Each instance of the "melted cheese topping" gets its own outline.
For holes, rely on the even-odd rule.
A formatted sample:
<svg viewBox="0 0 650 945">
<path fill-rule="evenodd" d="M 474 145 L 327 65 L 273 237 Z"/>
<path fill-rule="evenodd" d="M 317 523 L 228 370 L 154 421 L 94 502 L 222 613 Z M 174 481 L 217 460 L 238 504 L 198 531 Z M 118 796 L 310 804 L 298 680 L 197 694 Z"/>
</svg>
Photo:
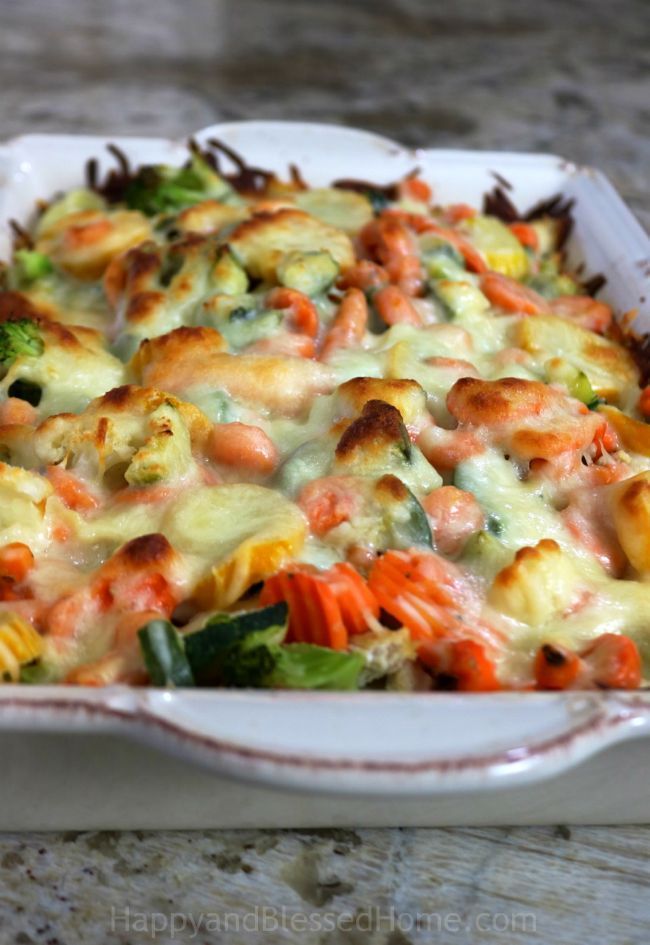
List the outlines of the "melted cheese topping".
<svg viewBox="0 0 650 945">
<path fill-rule="evenodd" d="M 539 647 L 552 643 L 578 652 L 605 632 L 631 636 L 645 659 L 650 653 L 647 613 L 650 607 L 650 438 L 638 410 L 639 376 L 631 355 L 607 332 L 611 313 L 561 270 L 554 220 L 540 219 L 525 231 L 466 209 L 433 207 L 413 183 L 402 184 L 390 206 L 375 211 L 367 195 L 352 190 L 267 182 L 266 192 L 210 194 L 166 213 L 107 205 L 95 194 L 76 190 L 48 210 L 34 230 L 42 275 L 27 278 L 16 261 L 0 299 L 0 326 L 30 322 L 39 342 L 2 355 L 0 393 L 0 572 L 8 544 L 28 545 L 35 562 L 27 574 L 0 573 L 0 597 L 43 635 L 43 678 L 88 683 L 141 680 L 143 667 L 132 636 L 138 614 L 170 616 L 181 605 L 201 614 L 241 606 L 241 596 L 291 562 L 326 570 L 338 562 L 351 562 L 366 579 L 385 551 L 417 549 L 455 592 L 419 600 L 436 621 L 431 641 L 482 640 L 503 686 L 530 686 Z M 390 672 L 432 686 L 437 672 L 406 616 L 402 617 L 409 645 Z M 420 653 L 429 671 L 406 672 L 402 664 Z M 368 665 L 383 665 L 368 638 L 356 648 L 369 653 Z M 376 619 L 367 624 L 383 647 L 390 636 Z"/>
</svg>

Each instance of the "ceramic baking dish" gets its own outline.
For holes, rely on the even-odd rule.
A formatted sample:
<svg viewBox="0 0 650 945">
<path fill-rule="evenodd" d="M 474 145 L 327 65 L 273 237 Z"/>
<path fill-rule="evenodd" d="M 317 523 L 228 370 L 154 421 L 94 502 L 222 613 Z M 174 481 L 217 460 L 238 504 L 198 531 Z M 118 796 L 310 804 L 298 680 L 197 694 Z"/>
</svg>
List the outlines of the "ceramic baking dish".
<svg viewBox="0 0 650 945">
<path fill-rule="evenodd" d="M 134 689 L 19 686 L 0 686 L 0 829 L 194 827 L 623 822 L 650 820 L 650 693 L 410 694 L 373 693 L 345 694 Z M 650 329 L 650 240 L 601 173 L 548 155 L 408 149 L 368 133 L 331 126 L 275 122 L 248 122 L 213 126 L 196 134 L 199 141 L 218 136 L 254 164 L 285 173 L 289 162 L 297 163 L 307 181 L 318 186 L 344 176 L 391 182 L 418 166 L 441 202 L 463 201 L 478 204 L 499 175 L 512 185 L 511 199 L 522 208 L 558 192 L 575 200 L 575 224 L 568 248 L 571 264 L 608 277 L 601 295 L 619 311 L 639 309 L 638 326 Z M 0 258 L 8 256 L 11 240 L 8 219 L 27 219 L 36 199 L 80 184 L 86 159 L 103 155 L 107 141 L 115 142 L 133 162 L 182 162 L 187 153 L 181 144 L 159 139 L 52 136 L 25 136 L 0 146 Z"/>
</svg>

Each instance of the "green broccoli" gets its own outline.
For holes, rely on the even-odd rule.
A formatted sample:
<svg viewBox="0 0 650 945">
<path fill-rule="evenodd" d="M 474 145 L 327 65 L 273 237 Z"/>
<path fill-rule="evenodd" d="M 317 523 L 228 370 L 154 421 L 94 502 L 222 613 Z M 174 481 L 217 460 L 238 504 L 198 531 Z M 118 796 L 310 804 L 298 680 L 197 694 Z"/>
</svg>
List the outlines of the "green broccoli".
<svg viewBox="0 0 650 945">
<path fill-rule="evenodd" d="M 225 652 L 219 669 L 221 685 L 240 688 L 263 688 L 267 686 L 267 681 L 276 666 L 278 645 L 248 646 L 242 642 L 231 647 Z"/>
<path fill-rule="evenodd" d="M 23 249 L 17 250 L 14 254 L 18 277 L 20 282 L 30 283 L 39 279 L 53 272 L 53 265 L 49 257 L 42 253 L 32 250 Z"/>
<path fill-rule="evenodd" d="M 218 175 L 201 156 L 194 153 L 189 164 L 181 169 L 163 165 L 148 165 L 141 168 L 128 186 L 125 195 L 125 201 L 130 208 L 139 210 L 148 215 L 154 215 L 160 213 L 175 213 L 188 206 L 207 199 L 223 200 L 231 196 L 232 190 L 225 180 Z"/>
<path fill-rule="evenodd" d="M 0 362 L 6 367 L 12 363 L 17 358 L 23 356 L 38 357 L 43 353 L 44 343 L 38 325 L 29 319 L 21 319 L 14 321 L 7 321 L 0 325 Z"/>
</svg>

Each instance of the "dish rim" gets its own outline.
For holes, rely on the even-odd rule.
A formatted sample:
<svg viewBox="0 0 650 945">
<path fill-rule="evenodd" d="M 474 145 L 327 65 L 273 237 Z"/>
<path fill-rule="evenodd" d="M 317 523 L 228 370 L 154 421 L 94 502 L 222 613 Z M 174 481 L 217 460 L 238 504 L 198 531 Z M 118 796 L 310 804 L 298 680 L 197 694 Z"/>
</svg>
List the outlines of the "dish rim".
<svg viewBox="0 0 650 945">
<path fill-rule="evenodd" d="M 206 734 L 183 722 L 183 703 L 189 700 L 184 692 L 114 686 L 98 692 L 77 686 L 0 686 L 0 731 L 105 732 L 124 734 L 231 776 L 287 787 L 343 793 L 412 794 L 484 789 L 520 783 L 530 783 L 568 769 L 606 747 L 626 739 L 650 734 L 650 693 L 577 693 L 425 694 L 402 693 L 390 697 L 391 703 L 414 707 L 413 724 L 442 722 L 450 709 L 456 714 L 455 724 L 480 725 L 484 707 L 498 703 L 507 729 L 508 703 L 535 705 L 543 721 L 551 706 L 561 707 L 566 719 L 557 731 L 547 731 L 531 744 L 504 744 L 492 750 L 444 757 L 431 753 L 433 747 L 425 738 L 413 759 L 387 758 L 376 751 L 365 756 L 352 746 L 341 754 L 265 749 L 245 739 L 231 741 L 216 729 Z M 616 228 L 625 230 L 625 247 L 634 246 L 635 262 L 650 259 L 650 238 L 602 173 L 551 154 L 444 149 L 411 149 L 371 132 L 320 123 L 263 121 L 219 123 L 200 130 L 195 136 L 199 141 L 215 135 L 226 139 L 241 132 L 277 135 L 301 132 L 328 135 L 393 154 L 440 164 L 487 165 L 505 162 L 525 168 L 558 168 L 569 177 L 584 177 L 605 202 Z M 321 715 L 343 714 L 360 699 L 388 706 L 388 694 L 367 692 L 350 694 L 274 693 L 272 697 L 254 690 L 234 694 L 224 689 L 201 693 L 198 700 L 228 706 L 241 699 L 267 704 L 305 702 L 326 706 Z M 0 162 L 37 144 L 101 145 L 111 141 L 176 149 L 181 143 L 167 138 L 114 135 L 28 134 L 0 143 Z M 0 213 L 5 189 L 0 178 Z"/>
</svg>

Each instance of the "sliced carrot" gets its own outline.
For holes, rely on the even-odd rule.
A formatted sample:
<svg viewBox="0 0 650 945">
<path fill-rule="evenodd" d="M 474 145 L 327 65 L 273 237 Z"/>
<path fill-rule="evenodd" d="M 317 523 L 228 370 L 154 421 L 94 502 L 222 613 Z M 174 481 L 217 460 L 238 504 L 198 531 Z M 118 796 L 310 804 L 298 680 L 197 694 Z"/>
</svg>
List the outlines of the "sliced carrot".
<svg viewBox="0 0 650 945">
<path fill-rule="evenodd" d="M 362 228 L 359 235 L 360 244 L 367 253 L 384 267 L 390 280 L 394 283 L 407 295 L 414 296 L 420 294 L 424 281 L 417 243 L 412 233 L 407 226 L 410 215 L 400 211 L 385 211 L 380 217 L 371 221 Z"/>
<path fill-rule="evenodd" d="M 352 477 L 336 476 L 330 476 L 308 482 L 299 493 L 298 504 L 308 519 L 312 533 L 320 537 L 342 523 L 351 519 L 361 507 L 361 495 L 355 488 L 356 481 Z"/>
<path fill-rule="evenodd" d="M 368 323 L 368 304 L 362 291 L 357 288 L 349 288 L 340 304 L 339 308 L 325 337 L 320 356 L 321 360 L 327 360 L 337 349 L 353 347 L 359 345 L 363 339 Z"/>
<path fill-rule="evenodd" d="M 462 691 L 494 691 L 502 688 L 497 678 L 494 663 L 486 656 L 485 647 L 476 641 L 469 639 L 454 641 L 451 645 L 451 656 L 449 664 L 449 673 L 458 680 L 458 689 Z"/>
<path fill-rule="evenodd" d="M 71 528 L 65 523 L 60 522 L 55 524 L 54 525 L 52 531 L 52 537 L 54 541 L 60 544 L 64 544 L 71 538 L 73 533 Z"/>
<path fill-rule="evenodd" d="M 392 216 L 400 220 L 418 234 L 425 233 L 435 234 L 458 250 L 463 257 L 468 268 L 478 273 L 485 273 L 488 269 L 486 262 L 481 254 L 468 239 L 450 228 L 441 226 L 429 217 L 421 214 L 409 214 L 402 211 L 396 211 L 388 210 L 382 216 Z"/>
<path fill-rule="evenodd" d="M 510 230 L 524 247 L 537 251 L 539 245 L 539 241 L 537 233 L 533 226 L 522 221 L 517 221 L 509 225 Z"/>
<path fill-rule="evenodd" d="M 445 608 L 452 604 L 452 599 L 426 565 L 423 554 L 416 552 L 389 551 L 376 561 L 369 576 L 368 586 L 384 610 L 401 622 L 417 640 L 433 639 L 444 634 L 448 623 Z"/>
<path fill-rule="evenodd" d="M 98 507 L 99 501 L 81 479 L 59 465 L 52 465 L 47 467 L 46 474 L 57 495 L 67 507 L 76 511 L 87 511 Z"/>
<path fill-rule="evenodd" d="M 417 439 L 417 444 L 429 462 L 439 470 L 453 470 L 457 464 L 470 457 L 484 452 L 485 444 L 475 432 L 461 429 L 449 430 L 432 425 L 424 430 Z"/>
<path fill-rule="evenodd" d="M 531 315 L 545 314 L 550 310 L 547 301 L 535 291 L 511 278 L 495 272 L 490 271 L 483 274 L 481 281 L 481 289 L 491 303 L 497 307 L 506 311 Z"/>
<path fill-rule="evenodd" d="M 488 657 L 485 646 L 476 641 L 468 638 L 453 641 L 425 642 L 418 647 L 418 658 L 440 678 L 440 688 L 471 692 L 488 692 L 498 690 L 502 688 L 497 676 L 494 662 Z"/>
<path fill-rule="evenodd" d="M 389 276 L 385 268 L 377 263 L 365 259 L 359 261 L 342 275 L 337 284 L 341 289 L 358 288 L 364 292 L 382 287 L 388 284 L 389 280 Z"/>
<path fill-rule="evenodd" d="M 118 504 L 132 505 L 139 504 L 157 504 L 163 502 L 173 494 L 174 489 L 167 485 L 151 484 L 153 485 L 138 487 L 130 487 L 121 489 L 114 495 L 112 501 Z"/>
<path fill-rule="evenodd" d="M 266 304 L 269 308 L 290 310 L 291 324 L 292 329 L 298 333 L 314 337 L 318 334 L 319 322 L 317 309 L 309 297 L 297 290 L 284 287 L 276 287 L 266 294 Z"/>
<path fill-rule="evenodd" d="M 300 565 L 267 579 L 260 596 L 260 603 L 267 604 L 285 600 L 289 608 L 289 624 L 288 639 L 312 643 L 337 649 L 347 649 L 349 634 L 364 632 L 367 628 L 366 614 L 379 614 L 378 603 L 361 578 L 349 564 L 341 563 L 324 572 L 320 572 L 310 566 Z"/>
<path fill-rule="evenodd" d="M 344 623 L 350 633 L 363 633 L 368 629 L 366 615 L 370 614 L 377 618 L 379 614 L 379 606 L 376 599 L 359 573 L 348 562 L 341 562 L 333 566 L 328 573 L 328 579 L 339 604 Z"/>
<path fill-rule="evenodd" d="M 537 652 L 534 664 L 534 674 L 538 688 L 548 690 L 562 690 L 570 688 L 575 684 L 583 672 L 584 668 L 581 659 L 575 652 L 556 644 L 543 644 Z"/>
<path fill-rule="evenodd" d="M 575 322 L 583 328 L 602 334 L 608 330 L 613 320 L 613 312 L 610 306 L 589 296 L 574 296 L 568 295 L 558 297 L 549 301 L 548 306 L 553 314 Z"/>
<path fill-rule="evenodd" d="M 604 633 L 594 640 L 581 654 L 593 682 L 598 688 L 636 689 L 641 685 L 642 679 L 641 658 L 637 647 L 633 640 L 624 635 L 613 633 Z"/>
<path fill-rule="evenodd" d="M 7 578 L 15 582 L 19 582 L 24 581 L 34 564 L 34 556 L 31 550 L 26 544 L 19 542 L 14 542 L 6 545 L 0 549 L 0 578 Z"/>
<path fill-rule="evenodd" d="M 454 224 L 467 219 L 470 219 L 477 215 L 476 209 L 469 205 L 464 203 L 458 203 L 447 206 L 444 211 L 444 216 L 448 219 L 450 223 Z"/>
<path fill-rule="evenodd" d="M 348 632 L 343 620 L 339 604 L 332 588 L 326 583 L 313 576 L 301 575 L 301 581 L 300 588 L 304 595 L 308 606 L 312 596 L 322 618 L 320 644 L 339 650 L 346 649 L 348 645 Z"/>
<path fill-rule="evenodd" d="M 299 642 L 316 642 L 311 639 L 310 620 L 310 615 L 304 595 L 300 588 L 300 583 L 297 579 L 297 571 L 291 572 L 282 572 L 266 580 L 260 596 L 260 602 L 265 605 L 285 600 L 289 608 L 289 638 Z"/>
<path fill-rule="evenodd" d="M 619 448 L 619 437 L 612 425 L 605 421 L 603 425 L 598 429 L 594 438 L 593 443 L 595 450 L 594 458 L 597 459 L 601 457 L 604 452 L 611 453 L 615 451 Z"/>
<path fill-rule="evenodd" d="M 398 186 L 399 196 L 403 199 L 407 198 L 425 203 L 429 203 L 432 198 L 432 191 L 429 185 L 425 181 L 418 177 L 409 177 L 400 182 Z"/>
<path fill-rule="evenodd" d="M 397 324 L 408 324 L 418 327 L 422 327 L 422 319 L 407 295 L 398 286 L 390 285 L 377 291 L 373 298 L 373 303 L 380 317 L 385 324 L 391 326 Z"/>
<path fill-rule="evenodd" d="M 36 423 L 38 419 L 38 411 L 33 405 L 22 399 L 14 397 L 8 397 L 0 406 L 0 425 L 32 425 Z"/>
<path fill-rule="evenodd" d="M 215 424 L 209 442 L 210 456 L 216 463 L 241 470 L 247 473 L 254 473 L 265 476 L 270 475 L 277 467 L 279 460 L 279 452 L 273 441 L 260 427 L 237 422 Z"/>
<path fill-rule="evenodd" d="M 447 485 L 433 490 L 422 501 L 422 506 L 426 512 L 435 542 L 435 548 L 443 554 L 454 555 L 461 551 L 470 536 L 484 528 L 485 518 L 482 509 L 472 493 Z"/>
</svg>

